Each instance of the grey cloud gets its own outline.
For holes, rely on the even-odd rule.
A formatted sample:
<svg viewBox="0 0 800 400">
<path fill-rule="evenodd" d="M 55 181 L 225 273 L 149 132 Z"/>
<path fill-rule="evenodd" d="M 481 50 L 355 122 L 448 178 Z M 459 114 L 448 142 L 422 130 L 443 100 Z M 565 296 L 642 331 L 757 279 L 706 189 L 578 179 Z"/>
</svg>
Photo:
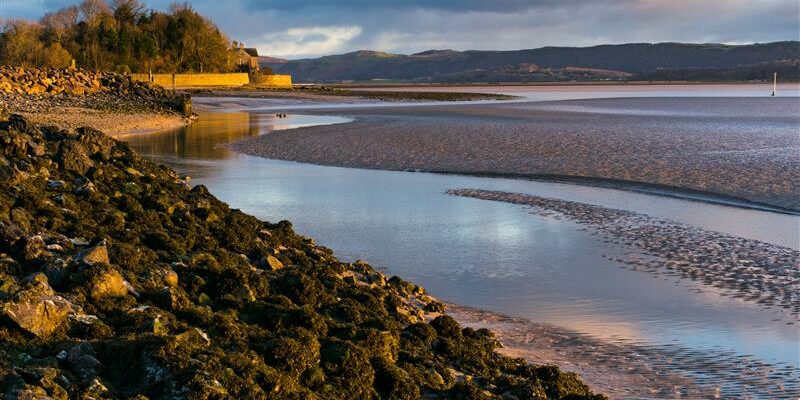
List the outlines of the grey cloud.
<svg viewBox="0 0 800 400">
<path fill-rule="evenodd" d="M 781 40 L 798 40 L 800 4 L 795 0 L 703 0 L 531 0 L 463 1 L 447 0 L 432 1 L 302 0 L 196 0 L 190 2 L 199 12 L 212 18 L 231 38 L 258 46 L 262 53 L 293 58 L 339 53 L 365 49 L 402 53 L 411 53 L 435 48 L 508 50 L 549 46 L 585 46 L 606 43 L 680 41 L 689 42 L 763 42 Z M 42 14 L 40 3 L 28 0 L 11 0 L 18 12 L 26 8 L 31 18 Z M 165 10 L 173 0 L 144 0 L 152 8 Z M 53 9 L 79 1 L 45 0 L 43 4 Z M 357 26 L 359 34 L 346 34 Z M 298 35 L 293 29 L 301 29 L 303 33 Z"/>
<path fill-rule="evenodd" d="M 337 9 L 346 10 L 358 9 L 365 10 L 388 9 L 421 9 L 464 12 L 477 12 L 488 11 L 506 13 L 516 12 L 544 6 L 551 7 L 585 2 L 590 0 L 457 0 L 413 0 L 403 1 L 381 0 L 316 0 L 304 1 L 282 0 L 246 0 L 244 5 L 253 10 L 301 10 L 320 9 L 333 10 Z"/>
</svg>

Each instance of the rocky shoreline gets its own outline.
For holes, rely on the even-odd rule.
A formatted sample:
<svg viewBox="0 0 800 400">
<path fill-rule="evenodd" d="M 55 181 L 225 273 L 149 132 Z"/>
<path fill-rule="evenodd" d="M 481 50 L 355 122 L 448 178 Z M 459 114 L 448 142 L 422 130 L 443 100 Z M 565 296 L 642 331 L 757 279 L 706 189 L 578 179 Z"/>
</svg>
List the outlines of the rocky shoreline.
<svg viewBox="0 0 800 400">
<path fill-rule="evenodd" d="M 73 130 L 85 126 L 101 130 L 109 134 L 140 133 L 176 128 L 191 122 L 193 118 L 191 100 L 188 95 L 171 93 L 157 86 L 135 81 L 128 75 L 104 72 L 96 72 L 77 69 L 30 69 L 18 67 L 0 66 L 0 115 L 12 113 L 22 115 L 32 123 L 56 126 L 63 129 Z"/>
<path fill-rule="evenodd" d="M 72 131 L 34 125 L 14 114 L 0 124 L 0 362 L 0 390 L 9 398 L 276 398 L 342 398 L 599 399 L 576 376 L 553 367 L 540 367 L 496 353 L 499 344 L 489 330 L 464 328 L 444 313 L 444 306 L 419 287 L 396 277 L 384 277 L 365 262 L 341 263 L 330 250 L 294 233 L 289 222 L 265 223 L 221 203 L 202 186 L 191 187 L 173 171 L 142 159 L 123 143 L 87 127 Z"/>
</svg>

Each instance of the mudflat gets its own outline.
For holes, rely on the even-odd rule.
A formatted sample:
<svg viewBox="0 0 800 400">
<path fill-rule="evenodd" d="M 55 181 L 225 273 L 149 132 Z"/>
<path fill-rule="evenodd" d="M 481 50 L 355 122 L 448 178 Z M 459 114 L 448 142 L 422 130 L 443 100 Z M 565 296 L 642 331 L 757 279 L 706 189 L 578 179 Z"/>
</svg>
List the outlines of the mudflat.
<svg viewBox="0 0 800 400">
<path fill-rule="evenodd" d="M 591 182 L 654 186 L 668 190 L 679 189 L 757 203 L 795 211 L 800 210 L 800 138 L 796 131 L 800 123 L 800 102 L 795 98 L 630 98 L 535 102 L 493 103 L 426 106 L 326 109 L 315 112 L 355 117 L 354 123 L 304 128 L 273 133 L 234 144 L 235 151 L 270 158 L 336 166 L 398 170 L 413 170 L 537 178 L 579 179 Z"/>
</svg>

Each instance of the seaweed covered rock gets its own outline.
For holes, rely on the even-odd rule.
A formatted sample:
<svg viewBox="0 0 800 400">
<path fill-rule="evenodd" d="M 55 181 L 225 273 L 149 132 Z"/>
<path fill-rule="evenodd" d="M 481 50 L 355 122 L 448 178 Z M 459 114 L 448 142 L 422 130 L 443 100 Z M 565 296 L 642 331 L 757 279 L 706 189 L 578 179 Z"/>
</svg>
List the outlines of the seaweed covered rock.
<svg viewBox="0 0 800 400">
<path fill-rule="evenodd" d="M 290 222 L 266 223 L 217 201 L 203 186 L 190 187 L 171 170 L 142 159 L 126 145 L 87 128 L 72 132 L 33 126 L 14 114 L 0 124 L 0 392 L 8 398 L 269 399 L 409 399 L 432 398 L 481 399 L 598 399 L 575 375 L 502 356 L 495 351 L 500 344 L 489 331 L 464 328 L 444 313 L 443 306 L 417 286 L 396 277 L 387 278 L 366 262 L 342 263 L 329 250 L 294 232 Z"/>
</svg>

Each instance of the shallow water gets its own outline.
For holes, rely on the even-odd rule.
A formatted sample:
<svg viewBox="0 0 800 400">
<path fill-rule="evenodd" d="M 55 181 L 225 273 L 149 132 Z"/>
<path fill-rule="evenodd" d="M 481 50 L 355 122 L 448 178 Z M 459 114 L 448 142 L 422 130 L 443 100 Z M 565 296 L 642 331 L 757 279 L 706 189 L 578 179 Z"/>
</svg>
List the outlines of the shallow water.
<svg viewBox="0 0 800 400">
<path fill-rule="evenodd" d="M 281 119 L 262 112 L 203 113 L 199 123 L 179 131 L 125 138 L 137 151 L 193 177 L 192 183 L 205 184 L 218 198 L 265 220 L 290 219 L 298 232 L 315 238 L 321 244 L 332 248 L 342 260 L 365 259 L 391 273 L 420 284 L 447 301 L 561 326 L 595 337 L 629 343 L 658 346 L 678 346 L 711 355 L 722 352 L 753 356 L 769 363 L 798 366 L 800 333 L 789 315 L 724 296 L 701 284 L 628 270 L 604 257 L 618 255 L 622 249 L 602 242 L 574 223 L 530 214 L 520 206 L 444 195 L 446 189 L 464 187 L 526 193 L 588 203 L 664 217 L 708 229 L 797 248 L 800 217 L 592 187 L 516 180 L 326 167 L 264 159 L 233 153 L 218 145 L 276 130 L 312 125 L 348 122 L 344 117 L 293 115 Z"/>
<path fill-rule="evenodd" d="M 527 101 L 573 100 L 578 99 L 605 98 L 658 97 L 770 97 L 772 90 L 772 83 L 754 83 L 752 84 L 671 84 L 657 85 L 635 84 L 591 85 L 574 84 L 570 85 L 512 85 L 436 86 L 415 86 L 356 88 L 358 90 L 387 91 L 422 91 L 445 92 L 498 93 L 522 97 Z M 783 83 L 778 85 L 776 96 L 783 97 L 800 97 L 800 84 L 794 83 Z"/>
</svg>

